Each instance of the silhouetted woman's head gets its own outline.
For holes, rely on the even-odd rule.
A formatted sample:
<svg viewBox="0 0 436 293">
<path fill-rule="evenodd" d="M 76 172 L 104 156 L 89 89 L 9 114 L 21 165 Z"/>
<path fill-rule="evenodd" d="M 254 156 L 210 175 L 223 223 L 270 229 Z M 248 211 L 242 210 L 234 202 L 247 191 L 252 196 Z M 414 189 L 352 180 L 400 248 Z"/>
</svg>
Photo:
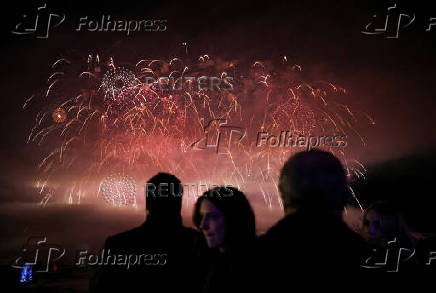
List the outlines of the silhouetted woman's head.
<svg viewBox="0 0 436 293">
<path fill-rule="evenodd" d="M 238 249 L 250 243 L 255 237 L 255 218 L 254 213 L 245 195 L 237 189 L 230 187 L 218 187 L 207 191 L 198 199 L 194 208 L 193 221 L 196 227 L 200 229 L 206 239 L 207 243 L 210 248 L 217 248 L 221 251 L 233 250 Z"/>
<path fill-rule="evenodd" d="M 364 212 L 361 232 L 364 239 L 370 244 L 376 246 L 385 247 L 388 241 L 392 241 L 396 238 L 401 245 L 408 247 L 414 246 L 414 241 L 408 229 L 403 216 L 399 209 L 392 205 L 385 202 L 376 202 L 368 207 Z"/>
</svg>

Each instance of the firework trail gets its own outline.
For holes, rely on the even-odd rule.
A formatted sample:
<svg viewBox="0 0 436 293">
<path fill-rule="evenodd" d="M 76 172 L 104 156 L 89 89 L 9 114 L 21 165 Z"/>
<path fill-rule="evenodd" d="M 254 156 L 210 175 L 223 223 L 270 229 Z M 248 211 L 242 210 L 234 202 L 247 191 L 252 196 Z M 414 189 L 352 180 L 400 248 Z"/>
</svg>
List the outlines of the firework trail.
<svg viewBox="0 0 436 293">
<path fill-rule="evenodd" d="M 355 128 L 359 121 L 373 125 L 375 121 L 366 113 L 355 113 L 346 105 L 334 101 L 336 96 L 346 95 L 346 90 L 326 81 L 307 82 L 302 79 L 300 65 L 289 65 L 286 56 L 280 66 L 273 66 L 271 62 L 253 62 L 213 60 L 208 55 L 186 60 L 175 58 L 169 60 L 141 59 L 135 64 L 118 65 L 112 57 L 102 61 L 99 55 L 77 61 L 64 58 L 55 61 L 51 67 L 53 73 L 48 77 L 46 89 L 26 100 L 22 108 L 40 109 L 35 118 L 35 124 L 28 135 L 28 142 L 39 145 L 43 156 L 39 164 L 40 176 L 37 180 L 37 186 L 43 198 L 40 203 L 45 206 L 55 193 L 64 193 L 66 203 L 78 203 L 88 194 L 96 194 L 112 205 L 137 204 L 132 198 L 134 182 L 143 182 L 156 172 L 163 171 L 174 173 L 185 181 L 232 185 L 243 189 L 253 185 L 267 206 L 281 205 L 276 184 L 280 168 L 292 153 L 304 149 L 258 146 L 256 139 L 259 132 L 276 133 L 285 130 L 296 136 L 319 136 L 326 133 L 333 136 L 357 136 L 365 144 Z M 192 145 L 205 137 L 206 129 L 209 137 L 221 137 L 220 144 L 229 146 L 224 154 L 218 154 L 212 150 L 195 150 Z M 342 159 L 350 176 L 364 176 L 365 168 L 358 162 L 348 158 L 344 148 L 326 148 Z M 199 88 L 199 80 L 210 82 L 210 77 L 227 82 L 227 89 L 212 86 Z M 245 134 L 235 142 L 228 134 L 235 127 Z M 120 185 L 122 191 L 113 191 Z M 225 121 L 225 126 L 218 121 Z"/>
</svg>

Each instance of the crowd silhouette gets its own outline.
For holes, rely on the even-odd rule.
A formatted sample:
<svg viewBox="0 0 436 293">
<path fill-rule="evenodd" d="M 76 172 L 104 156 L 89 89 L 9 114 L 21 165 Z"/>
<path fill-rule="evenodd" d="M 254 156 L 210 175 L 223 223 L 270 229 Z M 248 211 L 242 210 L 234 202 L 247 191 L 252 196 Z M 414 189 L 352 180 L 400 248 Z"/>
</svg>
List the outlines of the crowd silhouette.
<svg viewBox="0 0 436 293">
<path fill-rule="evenodd" d="M 400 209 L 388 202 L 375 202 L 363 212 L 359 233 L 351 230 L 343 220 L 343 212 L 351 196 L 344 167 L 334 155 L 328 152 L 313 149 L 293 155 L 284 165 L 281 171 L 278 185 L 283 205 L 284 217 L 263 235 L 256 236 L 255 215 L 244 192 L 232 187 L 217 187 L 204 192 L 197 200 L 193 212 L 194 229 L 183 226 L 181 214 L 183 187 L 179 179 L 172 174 L 160 173 L 150 179 L 146 185 L 146 220 L 142 226 L 110 237 L 106 241 L 104 249 L 115 255 L 143 255 L 150 262 L 137 264 L 127 267 L 114 263 L 99 267 L 90 284 L 91 292 L 243 292 L 258 291 L 264 287 L 281 289 L 288 288 L 302 276 L 335 275 L 398 271 L 400 266 L 405 271 L 420 270 L 428 261 L 426 252 L 419 246 L 428 247 L 413 237 L 408 228 Z M 405 251 L 410 253 L 405 256 L 401 254 Z M 390 257 L 387 261 L 387 250 Z"/>
</svg>

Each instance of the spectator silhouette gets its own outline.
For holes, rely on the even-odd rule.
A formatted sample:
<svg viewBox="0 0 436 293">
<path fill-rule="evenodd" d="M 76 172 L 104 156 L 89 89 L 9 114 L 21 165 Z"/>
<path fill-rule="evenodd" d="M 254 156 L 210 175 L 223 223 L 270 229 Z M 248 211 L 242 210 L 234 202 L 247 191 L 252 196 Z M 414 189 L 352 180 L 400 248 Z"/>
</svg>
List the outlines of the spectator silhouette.
<svg viewBox="0 0 436 293">
<path fill-rule="evenodd" d="M 364 212 L 361 231 L 363 238 L 367 241 L 369 245 L 382 248 L 386 247 L 388 242 L 396 239 L 396 241 L 404 247 L 411 248 L 415 248 L 415 242 L 407 226 L 403 215 L 400 210 L 393 205 L 386 202 L 377 202 L 370 205 Z"/>
<path fill-rule="evenodd" d="M 181 211 L 183 187 L 179 179 L 172 175 L 165 173 L 158 173 L 147 182 L 145 190 L 146 200 L 146 221 L 139 227 L 107 238 L 104 248 L 107 254 L 109 250 L 111 255 L 143 255 L 139 263 L 132 265 L 128 268 L 124 265 L 103 265 L 91 282 L 91 292 L 175 292 L 182 288 L 188 292 L 198 292 L 197 288 L 192 277 L 199 274 L 199 252 L 204 244 L 200 233 L 182 225 Z"/>
<path fill-rule="evenodd" d="M 372 248 L 372 259 L 376 262 L 386 264 L 378 267 L 374 267 L 381 271 L 402 272 L 416 271 L 418 267 L 418 260 L 415 254 L 416 241 L 412 236 L 406 223 L 403 214 L 395 204 L 381 201 L 372 204 L 364 211 L 361 232 L 362 236 Z M 400 249 L 403 250 L 400 257 Z"/>
<path fill-rule="evenodd" d="M 249 279 L 252 266 L 253 255 L 252 250 L 255 239 L 255 218 L 254 213 L 245 195 L 237 189 L 230 187 L 218 187 L 205 192 L 198 200 L 194 208 L 193 219 L 194 224 L 203 234 L 210 249 L 208 254 L 205 259 L 207 263 L 208 273 L 204 281 L 203 292 L 242 292 L 247 291 L 247 286 L 251 281 Z"/>
<path fill-rule="evenodd" d="M 284 165 L 279 178 L 279 189 L 285 213 L 285 217 L 281 220 L 259 239 L 259 251 L 262 255 L 263 278 L 271 285 L 287 287 L 286 281 L 291 276 L 325 274 L 330 274 L 359 271 L 362 260 L 367 252 L 365 244 L 359 235 L 351 231 L 342 220 L 342 213 L 345 205 L 350 195 L 345 171 L 339 160 L 329 152 L 314 149 L 298 153 L 291 157 Z M 299 279 L 293 277 L 293 282 Z"/>
</svg>

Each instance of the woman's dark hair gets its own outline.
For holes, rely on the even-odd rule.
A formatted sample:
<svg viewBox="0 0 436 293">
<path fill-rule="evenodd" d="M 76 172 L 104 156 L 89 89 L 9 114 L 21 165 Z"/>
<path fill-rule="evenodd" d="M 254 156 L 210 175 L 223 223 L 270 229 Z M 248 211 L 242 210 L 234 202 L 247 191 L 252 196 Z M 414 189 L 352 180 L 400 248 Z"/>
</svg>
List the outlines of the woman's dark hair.
<svg viewBox="0 0 436 293">
<path fill-rule="evenodd" d="M 196 227 L 200 228 L 202 217 L 200 213 L 201 204 L 204 200 L 208 200 L 216 206 L 224 215 L 227 226 L 227 239 L 229 247 L 237 247 L 255 239 L 255 216 L 250 204 L 245 195 L 237 189 L 232 187 L 216 187 L 205 192 L 198 199 L 194 207 L 193 218 L 193 222 Z"/>
<path fill-rule="evenodd" d="M 408 247 L 415 247 L 415 241 L 411 234 L 409 229 L 405 221 L 403 214 L 398 206 L 392 203 L 387 202 L 383 201 L 377 201 L 368 206 L 368 208 L 364 211 L 363 218 L 365 220 L 367 215 L 370 211 L 374 211 L 381 216 L 389 216 L 394 218 L 394 231 L 389 231 L 393 236 L 398 238 L 399 243 Z"/>
</svg>

